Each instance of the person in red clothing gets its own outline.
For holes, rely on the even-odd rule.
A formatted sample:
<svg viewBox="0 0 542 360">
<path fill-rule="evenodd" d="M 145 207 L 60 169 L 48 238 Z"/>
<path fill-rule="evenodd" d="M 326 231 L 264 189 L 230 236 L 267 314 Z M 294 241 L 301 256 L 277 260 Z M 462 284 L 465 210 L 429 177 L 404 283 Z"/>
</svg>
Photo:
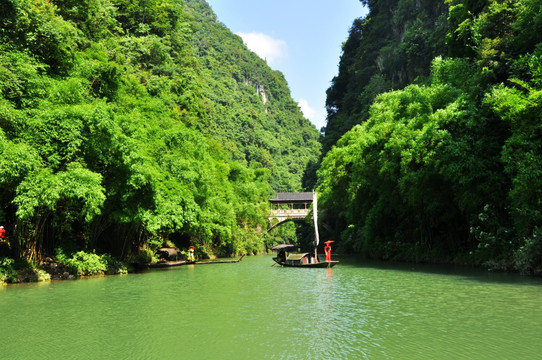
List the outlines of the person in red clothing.
<svg viewBox="0 0 542 360">
<path fill-rule="evenodd" d="M 0 239 L 5 239 L 6 235 L 6 231 L 4 227 L 5 226 L 0 226 Z"/>
</svg>

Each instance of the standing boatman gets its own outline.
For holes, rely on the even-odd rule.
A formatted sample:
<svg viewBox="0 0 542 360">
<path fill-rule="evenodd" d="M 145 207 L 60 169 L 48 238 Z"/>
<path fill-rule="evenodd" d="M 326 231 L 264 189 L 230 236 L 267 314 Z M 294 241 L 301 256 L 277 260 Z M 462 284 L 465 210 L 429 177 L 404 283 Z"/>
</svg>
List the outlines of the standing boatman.
<svg viewBox="0 0 542 360">
<path fill-rule="evenodd" d="M 325 260 L 326 262 L 330 262 L 331 260 L 331 250 L 332 252 L 331 246 L 330 244 L 334 242 L 333 240 L 329 240 L 325 242 L 326 246 L 324 247 L 325 255 Z"/>
</svg>

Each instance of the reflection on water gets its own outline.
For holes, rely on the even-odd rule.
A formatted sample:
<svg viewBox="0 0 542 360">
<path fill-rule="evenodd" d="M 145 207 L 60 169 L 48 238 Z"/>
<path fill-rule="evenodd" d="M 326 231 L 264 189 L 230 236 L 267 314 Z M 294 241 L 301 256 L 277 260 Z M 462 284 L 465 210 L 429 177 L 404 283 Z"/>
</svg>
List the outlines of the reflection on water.
<svg viewBox="0 0 542 360">
<path fill-rule="evenodd" d="M 270 256 L 244 258 L 239 264 L 193 265 L 129 275 L 60 282 L 8 286 L 0 290 L 0 359 L 218 359 L 486 359 L 536 359 L 542 350 L 542 282 L 538 279 L 461 268 L 371 263 L 344 258 L 333 269 L 299 269 L 274 266 Z"/>
</svg>

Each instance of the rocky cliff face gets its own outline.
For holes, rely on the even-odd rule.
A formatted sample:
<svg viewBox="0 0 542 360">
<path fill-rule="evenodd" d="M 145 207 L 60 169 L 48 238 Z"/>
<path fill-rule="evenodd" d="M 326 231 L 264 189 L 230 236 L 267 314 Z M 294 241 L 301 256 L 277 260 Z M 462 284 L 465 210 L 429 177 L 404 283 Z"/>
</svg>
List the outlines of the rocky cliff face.
<svg viewBox="0 0 542 360">
<path fill-rule="evenodd" d="M 341 136 L 353 127 L 367 119 L 369 107 L 378 94 L 391 90 L 400 89 L 413 82 L 420 82 L 429 75 L 431 61 L 437 56 L 446 54 L 445 40 L 446 36 L 448 7 L 443 0 L 407 0 L 387 1 L 369 1 L 370 11 L 366 18 L 356 20 L 351 27 L 350 34 L 344 45 L 339 67 L 339 73 L 332 81 L 332 85 L 327 92 L 328 117 L 326 126 L 323 150 L 327 152 Z"/>
</svg>

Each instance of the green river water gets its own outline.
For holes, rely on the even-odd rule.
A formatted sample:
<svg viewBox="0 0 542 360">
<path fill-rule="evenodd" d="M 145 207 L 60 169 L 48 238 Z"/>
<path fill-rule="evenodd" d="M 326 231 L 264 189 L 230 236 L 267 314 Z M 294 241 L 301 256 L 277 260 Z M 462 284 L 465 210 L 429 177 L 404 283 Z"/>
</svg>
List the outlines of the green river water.
<svg viewBox="0 0 542 360">
<path fill-rule="evenodd" d="M 461 268 L 371 263 L 351 258 L 336 258 L 342 262 L 331 269 L 304 269 L 275 267 L 270 256 L 254 256 L 233 264 L 192 265 L 127 275 L 0 287 L 0 359 L 358 359 L 542 359 L 542 283 L 540 279 Z"/>
</svg>

